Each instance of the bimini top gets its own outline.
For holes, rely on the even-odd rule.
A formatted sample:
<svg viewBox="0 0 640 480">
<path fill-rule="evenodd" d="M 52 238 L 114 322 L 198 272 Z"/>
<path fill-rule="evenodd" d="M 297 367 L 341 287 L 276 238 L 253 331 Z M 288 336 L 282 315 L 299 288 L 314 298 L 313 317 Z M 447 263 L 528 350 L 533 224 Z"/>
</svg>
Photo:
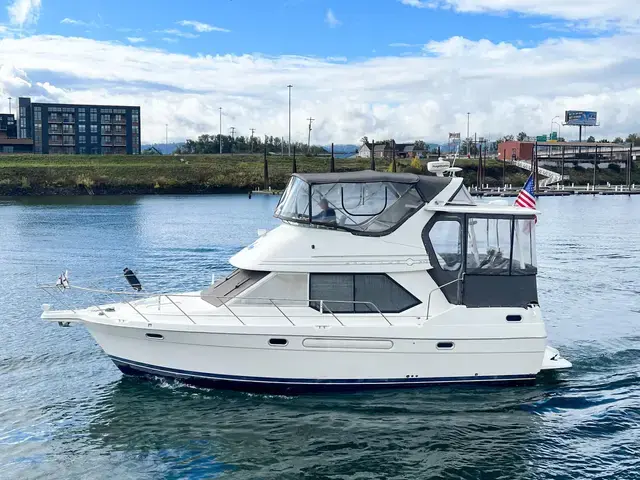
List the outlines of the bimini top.
<svg viewBox="0 0 640 480">
<path fill-rule="evenodd" d="M 345 230 L 362 235 L 385 235 L 396 229 L 418 210 L 433 199 L 451 182 L 451 178 L 430 177 L 405 173 L 385 173 L 368 170 L 356 172 L 313 174 L 294 174 L 291 179 L 275 211 L 275 216 L 285 221 L 325 228 Z"/>
<path fill-rule="evenodd" d="M 328 173 L 296 173 L 292 176 L 299 178 L 309 185 L 317 185 L 341 183 L 365 183 L 388 182 L 399 184 L 414 185 L 426 202 L 430 202 L 436 196 L 451 182 L 451 177 L 445 177 L 427 176 L 410 173 L 402 173 L 380 172 L 369 170 L 344 172 Z"/>
</svg>

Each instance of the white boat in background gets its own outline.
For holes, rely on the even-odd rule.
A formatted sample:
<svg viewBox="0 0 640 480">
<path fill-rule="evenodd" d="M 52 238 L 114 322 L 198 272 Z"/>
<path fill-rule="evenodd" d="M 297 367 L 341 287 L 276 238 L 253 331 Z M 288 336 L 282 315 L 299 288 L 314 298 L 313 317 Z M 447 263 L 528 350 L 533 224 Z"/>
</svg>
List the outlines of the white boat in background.
<svg viewBox="0 0 640 480">
<path fill-rule="evenodd" d="M 136 289 L 108 293 L 120 295 L 122 301 L 80 309 L 55 310 L 44 304 L 42 318 L 65 326 L 81 322 L 124 374 L 165 376 L 204 386 L 279 393 L 477 383 L 532 383 L 541 371 L 567 368 L 572 365 L 550 346 L 538 300 L 536 277 L 534 210 L 511 206 L 475 203 L 459 178 L 361 171 L 348 173 L 294 174 L 274 213 L 283 223 L 229 259 L 235 272 L 201 291 L 180 293 L 147 293 L 143 275 L 139 280 L 127 271 L 127 279 Z M 100 289 L 80 287 L 66 278 L 47 291 L 82 289 L 104 294 Z"/>
</svg>

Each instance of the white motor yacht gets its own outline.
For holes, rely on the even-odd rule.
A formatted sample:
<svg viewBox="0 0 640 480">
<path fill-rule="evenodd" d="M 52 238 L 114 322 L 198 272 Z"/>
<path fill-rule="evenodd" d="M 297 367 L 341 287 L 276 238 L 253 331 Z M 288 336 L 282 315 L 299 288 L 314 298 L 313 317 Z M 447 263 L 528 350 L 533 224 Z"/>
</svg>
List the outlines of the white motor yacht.
<svg viewBox="0 0 640 480">
<path fill-rule="evenodd" d="M 533 383 L 541 371 L 572 367 L 548 342 L 539 302 L 536 282 L 535 235 L 535 210 L 513 206 L 475 203 L 459 178 L 363 171 L 346 173 L 293 174 L 274 213 L 283 223 L 272 231 L 261 231 L 256 241 L 229 259 L 234 273 L 200 291 L 179 293 L 148 293 L 133 272 L 126 269 L 125 276 L 134 290 L 108 293 L 121 295 L 121 302 L 70 310 L 55 310 L 44 304 L 42 318 L 65 326 L 81 322 L 124 374 L 170 377 L 202 386 L 280 393 L 457 384 Z M 77 286 L 62 276 L 55 289 L 101 291 Z"/>
</svg>

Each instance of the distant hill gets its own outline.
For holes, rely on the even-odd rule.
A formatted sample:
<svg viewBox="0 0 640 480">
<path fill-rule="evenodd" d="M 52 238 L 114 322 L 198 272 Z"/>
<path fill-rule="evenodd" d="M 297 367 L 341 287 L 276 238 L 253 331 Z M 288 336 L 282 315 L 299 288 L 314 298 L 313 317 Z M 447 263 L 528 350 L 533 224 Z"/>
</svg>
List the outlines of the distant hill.
<svg viewBox="0 0 640 480">
<path fill-rule="evenodd" d="M 350 153 L 354 153 L 358 150 L 359 146 L 351 144 L 334 144 L 334 153 L 337 154 Z M 331 152 L 331 145 L 322 146 L 327 152 Z"/>
<path fill-rule="evenodd" d="M 179 143 L 159 144 L 158 143 L 154 144 L 142 144 L 141 149 L 142 147 L 142 152 L 151 147 L 155 147 L 157 149 L 163 154 L 172 154 L 176 149 L 184 144 L 184 141 Z"/>
</svg>

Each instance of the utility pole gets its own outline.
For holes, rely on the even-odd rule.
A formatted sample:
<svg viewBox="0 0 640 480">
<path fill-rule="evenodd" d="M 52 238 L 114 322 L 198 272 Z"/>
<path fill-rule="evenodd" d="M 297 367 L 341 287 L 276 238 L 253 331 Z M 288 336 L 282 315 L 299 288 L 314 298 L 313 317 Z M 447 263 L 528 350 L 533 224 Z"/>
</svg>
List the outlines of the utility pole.
<svg viewBox="0 0 640 480">
<path fill-rule="evenodd" d="M 168 146 L 168 124 L 165 124 L 165 146 L 169 147 Z"/>
<path fill-rule="evenodd" d="M 251 128 L 250 147 L 250 153 L 252 153 L 253 149 L 253 138 L 255 130 L 255 128 Z"/>
<path fill-rule="evenodd" d="M 234 142 L 235 127 L 231 126 L 233 127 L 230 127 L 232 140 L 231 143 L 231 153 L 233 156 L 234 150 L 233 152 Z"/>
<path fill-rule="evenodd" d="M 312 122 L 316 119 L 314 119 L 310 117 L 307 120 L 309 121 L 308 134 L 308 145 L 307 154 L 310 154 L 310 137 L 312 129 Z"/>
<path fill-rule="evenodd" d="M 289 92 L 289 143 L 288 150 L 289 158 L 291 155 L 291 90 L 293 86 L 293 85 L 289 84 L 287 87 Z"/>
<path fill-rule="evenodd" d="M 220 116 L 219 117 L 219 124 L 220 122 L 219 129 L 219 153 L 222 154 L 222 107 L 219 107 Z"/>
</svg>

